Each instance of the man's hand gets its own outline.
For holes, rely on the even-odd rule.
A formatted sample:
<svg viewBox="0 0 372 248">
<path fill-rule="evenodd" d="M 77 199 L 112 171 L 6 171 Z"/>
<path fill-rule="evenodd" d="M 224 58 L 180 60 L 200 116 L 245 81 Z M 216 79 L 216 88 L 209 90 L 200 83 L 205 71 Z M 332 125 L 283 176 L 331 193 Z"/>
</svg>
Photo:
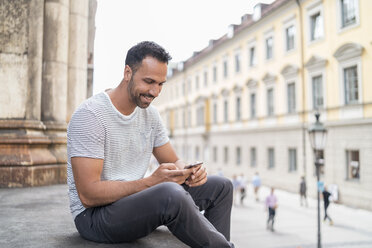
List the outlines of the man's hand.
<svg viewBox="0 0 372 248">
<path fill-rule="evenodd" d="M 191 175 L 187 178 L 186 182 L 185 182 L 187 186 L 194 187 L 199 186 L 204 184 L 207 180 L 207 174 L 206 169 L 202 164 L 198 166 L 193 168 L 187 169 L 192 171 Z"/>
<path fill-rule="evenodd" d="M 184 183 L 186 179 L 190 176 L 193 171 L 190 169 L 180 169 L 173 163 L 162 163 L 154 172 L 151 176 L 155 184 L 156 184 L 164 182 L 174 182 L 180 184 Z"/>
</svg>

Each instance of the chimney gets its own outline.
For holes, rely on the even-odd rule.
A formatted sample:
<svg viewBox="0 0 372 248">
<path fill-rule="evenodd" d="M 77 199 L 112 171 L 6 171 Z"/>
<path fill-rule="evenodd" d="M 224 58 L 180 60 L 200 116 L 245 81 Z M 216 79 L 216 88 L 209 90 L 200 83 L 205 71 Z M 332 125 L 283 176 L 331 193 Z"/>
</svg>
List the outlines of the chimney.
<svg viewBox="0 0 372 248">
<path fill-rule="evenodd" d="M 263 4 L 259 3 L 255 5 L 253 9 L 253 13 L 252 18 L 254 22 L 255 20 L 255 22 L 259 20 L 261 17 L 262 9 L 262 5 Z"/>
</svg>

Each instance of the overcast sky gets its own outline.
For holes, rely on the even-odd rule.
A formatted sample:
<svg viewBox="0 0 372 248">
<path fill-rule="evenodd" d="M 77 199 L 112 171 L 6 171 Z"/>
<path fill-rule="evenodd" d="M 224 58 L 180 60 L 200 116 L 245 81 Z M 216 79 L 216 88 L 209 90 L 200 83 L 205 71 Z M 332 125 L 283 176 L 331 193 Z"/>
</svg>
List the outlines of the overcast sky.
<svg viewBox="0 0 372 248">
<path fill-rule="evenodd" d="M 96 17 L 95 58 L 94 77 L 94 93 L 100 92 L 105 89 L 114 87 L 121 81 L 122 77 L 126 52 L 130 47 L 143 40 L 153 40 L 168 50 L 173 58 L 172 62 L 184 61 L 190 57 L 194 51 L 198 51 L 207 46 L 210 39 L 218 39 L 226 33 L 229 24 L 239 24 L 241 16 L 247 13 L 252 13 L 253 6 L 259 2 L 270 3 L 274 0 L 176 0 L 98 0 Z"/>
</svg>

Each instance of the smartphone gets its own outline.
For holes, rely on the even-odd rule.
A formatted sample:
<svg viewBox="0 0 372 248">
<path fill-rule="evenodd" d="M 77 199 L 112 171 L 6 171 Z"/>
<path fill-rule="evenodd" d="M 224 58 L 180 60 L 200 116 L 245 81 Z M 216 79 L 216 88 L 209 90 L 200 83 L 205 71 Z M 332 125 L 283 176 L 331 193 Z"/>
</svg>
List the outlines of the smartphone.
<svg viewBox="0 0 372 248">
<path fill-rule="evenodd" d="M 203 164 L 203 162 L 197 161 L 184 167 L 185 169 L 189 169 L 199 165 Z"/>
</svg>

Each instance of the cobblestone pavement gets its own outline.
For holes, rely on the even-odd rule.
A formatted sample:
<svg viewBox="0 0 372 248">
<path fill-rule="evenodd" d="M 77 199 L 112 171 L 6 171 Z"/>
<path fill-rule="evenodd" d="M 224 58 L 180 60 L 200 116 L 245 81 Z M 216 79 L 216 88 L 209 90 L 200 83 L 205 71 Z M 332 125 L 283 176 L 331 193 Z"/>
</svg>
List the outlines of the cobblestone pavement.
<svg viewBox="0 0 372 248">
<path fill-rule="evenodd" d="M 34 248 L 51 247 L 83 247 L 87 248 L 100 247 L 123 247 L 160 248 L 164 247 L 179 248 L 186 248 L 183 244 L 170 234 L 165 227 L 161 227 L 147 237 L 128 244 L 99 244 L 83 240 L 76 231 L 68 208 L 67 185 L 55 185 L 51 186 L 19 189 L 0 189 L 0 248 L 30 247 Z M 276 190 L 279 201 L 275 225 L 275 232 L 266 230 L 266 220 L 267 216 L 262 201 L 257 203 L 253 199 L 252 189 L 248 188 L 248 196 L 243 205 L 238 204 L 234 205 L 232 216 L 232 240 L 238 248 L 315 248 L 317 237 L 317 223 L 316 202 L 313 198 L 309 200 L 309 207 L 300 207 L 298 195 Z M 332 203 L 328 211 L 334 221 L 334 226 L 322 222 L 322 248 L 372 248 L 372 212 L 350 208 Z M 262 188 L 260 194 L 262 200 L 269 192 L 267 188 Z"/>
</svg>

